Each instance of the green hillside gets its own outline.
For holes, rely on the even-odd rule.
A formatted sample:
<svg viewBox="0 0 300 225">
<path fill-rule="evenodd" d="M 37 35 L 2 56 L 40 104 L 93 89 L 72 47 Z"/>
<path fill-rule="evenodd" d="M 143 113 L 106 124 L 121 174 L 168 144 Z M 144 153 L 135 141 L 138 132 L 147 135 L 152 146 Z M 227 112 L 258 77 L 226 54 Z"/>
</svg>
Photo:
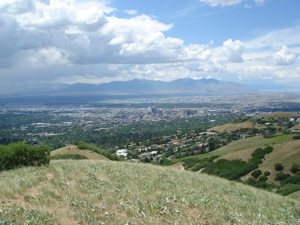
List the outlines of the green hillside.
<svg viewBox="0 0 300 225">
<path fill-rule="evenodd" d="M 300 220 L 300 203 L 272 193 L 263 191 L 238 183 L 203 174 L 150 165 L 121 162 L 90 160 L 58 160 L 51 162 L 49 166 L 35 168 L 29 167 L 0 173 L 0 197 L 1 201 L 0 218 L 0 224 L 149 224 L 281 224 L 298 225 Z"/>
<path fill-rule="evenodd" d="M 192 156 L 175 160 L 172 163 L 178 163 L 182 162 L 185 168 L 189 170 L 207 173 L 233 180 L 239 180 L 253 186 L 269 190 L 270 191 L 276 191 L 284 195 L 289 195 L 289 197 L 300 200 L 299 194 L 297 194 L 300 189 L 300 172 L 292 173 L 290 170 L 293 165 L 297 165 L 300 171 L 300 139 L 293 139 L 294 135 L 279 135 L 269 138 L 265 138 L 262 136 L 257 136 L 238 140 L 209 153 L 196 156 Z M 259 159 L 254 159 L 253 155 L 257 149 L 263 149 L 267 146 L 271 146 L 272 151 L 265 154 Z M 280 164 L 284 167 L 282 171 L 275 171 L 275 164 Z M 251 173 L 255 171 L 259 173 L 258 177 L 253 177 Z"/>
<path fill-rule="evenodd" d="M 83 150 L 79 149 L 76 145 L 71 145 L 52 151 L 50 152 L 51 157 L 55 157 L 65 155 L 78 155 L 83 156 L 87 159 L 94 160 L 109 160 L 109 159 L 102 155 L 101 155 L 94 151 L 86 149 L 87 150 Z"/>
</svg>

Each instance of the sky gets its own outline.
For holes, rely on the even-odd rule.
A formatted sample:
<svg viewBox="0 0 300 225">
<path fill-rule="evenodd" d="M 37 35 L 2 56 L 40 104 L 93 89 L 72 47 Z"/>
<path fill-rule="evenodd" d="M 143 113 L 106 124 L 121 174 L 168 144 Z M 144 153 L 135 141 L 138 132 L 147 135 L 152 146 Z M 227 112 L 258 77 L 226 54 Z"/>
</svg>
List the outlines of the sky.
<svg viewBox="0 0 300 225">
<path fill-rule="evenodd" d="M 300 90 L 300 0 L 137 0 L 0 0 L 0 94 L 31 92 L 50 89 L 54 92 L 66 84 L 85 83 L 99 84 L 119 80 L 143 79 L 168 81 L 184 78 L 200 79 L 205 78 L 214 78 L 220 80 L 237 82 L 255 87 L 273 89 L 279 88 L 294 91 Z"/>
</svg>

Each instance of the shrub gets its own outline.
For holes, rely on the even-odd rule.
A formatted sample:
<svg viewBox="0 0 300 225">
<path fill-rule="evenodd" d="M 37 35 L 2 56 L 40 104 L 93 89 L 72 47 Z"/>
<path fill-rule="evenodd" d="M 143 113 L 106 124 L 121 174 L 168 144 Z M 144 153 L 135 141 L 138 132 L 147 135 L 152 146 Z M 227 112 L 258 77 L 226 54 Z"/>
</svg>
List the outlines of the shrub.
<svg viewBox="0 0 300 225">
<path fill-rule="evenodd" d="M 39 166 L 49 164 L 50 160 L 50 153 L 49 149 L 45 146 L 41 146 L 35 147 L 22 143 L 13 143 L 8 145 L 2 146 L 4 145 L 0 146 L 0 171 L 12 169 L 23 166 Z"/>
<path fill-rule="evenodd" d="M 96 146 L 92 144 L 87 143 L 83 141 L 77 141 L 75 144 L 79 149 L 84 150 L 91 150 L 97 153 L 106 157 L 111 160 L 118 161 L 121 159 L 115 154 L 111 154 L 108 152 L 104 150 L 99 148 Z"/>
<path fill-rule="evenodd" d="M 290 170 L 292 173 L 296 173 L 300 171 L 300 167 L 299 164 L 294 163 L 291 168 Z"/>
<path fill-rule="evenodd" d="M 300 174 L 295 174 L 297 175 L 287 177 L 284 181 L 285 184 L 290 183 L 295 184 L 299 184 L 300 186 Z"/>
<path fill-rule="evenodd" d="M 282 186 L 281 186 L 276 192 L 280 194 L 285 196 L 295 192 L 298 191 L 300 191 L 300 185 L 294 184 L 286 184 Z"/>
<path fill-rule="evenodd" d="M 260 176 L 258 180 L 261 182 L 265 182 L 269 179 L 265 176 Z"/>
<path fill-rule="evenodd" d="M 258 167 L 256 165 L 245 162 L 241 160 L 231 160 L 221 159 L 216 162 L 210 163 L 203 171 L 206 173 L 226 178 L 230 180 L 235 180 L 247 174 Z"/>
<path fill-rule="evenodd" d="M 265 171 L 264 173 L 264 177 L 265 175 L 266 177 L 271 175 L 271 172 L 269 171 Z"/>
<path fill-rule="evenodd" d="M 300 139 L 300 135 L 297 135 L 292 138 L 296 140 Z"/>
<path fill-rule="evenodd" d="M 251 173 L 252 177 L 254 177 L 256 180 L 262 173 L 262 171 L 258 169 L 256 170 L 255 170 Z"/>
<path fill-rule="evenodd" d="M 289 177 L 290 177 L 290 174 L 282 173 L 284 172 L 280 172 L 276 174 L 275 181 L 283 182 L 285 180 Z"/>
<path fill-rule="evenodd" d="M 276 171 L 283 171 L 284 170 L 284 166 L 280 163 L 278 163 L 274 165 Z"/>
</svg>

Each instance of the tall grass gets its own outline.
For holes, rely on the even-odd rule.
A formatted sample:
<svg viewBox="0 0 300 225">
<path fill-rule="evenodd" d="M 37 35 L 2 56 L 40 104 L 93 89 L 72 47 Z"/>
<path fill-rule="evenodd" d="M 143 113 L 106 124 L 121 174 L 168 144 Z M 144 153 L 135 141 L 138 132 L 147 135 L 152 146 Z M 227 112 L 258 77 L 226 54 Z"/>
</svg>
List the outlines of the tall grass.
<svg viewBox="0 0 300 225">
<path fill-rule="evenodd" d="M 50 163 L 49 167 L 29 168 L 0 173 L 0 198 L 3 204 L 0 210 L 0 219 L 9 223 L 13 221 L 17 224 L 24 224 L 24 220 L 34 221 L 30 224 L 283 224 L 296 225 L 300 224 L 300 203 L 275 194 L 259 190 L 234 182 L 202 174 L 142 164 L 132 164 L 123 162 L 87 161 L 58 160 Z M 27 184 L 23 187 L 16 187 L 15 183 L 23 179 Z"/>
</svg>

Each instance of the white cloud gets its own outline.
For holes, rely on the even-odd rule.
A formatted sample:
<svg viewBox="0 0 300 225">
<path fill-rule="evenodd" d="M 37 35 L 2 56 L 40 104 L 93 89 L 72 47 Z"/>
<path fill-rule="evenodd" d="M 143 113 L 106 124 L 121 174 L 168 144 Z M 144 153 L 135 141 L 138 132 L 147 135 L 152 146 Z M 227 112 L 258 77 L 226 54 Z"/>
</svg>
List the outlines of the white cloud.
<svg viewBox="0 0 300 225">
<path fill-rule="evenodd" d="M 132 10 L 125 10 L 125 13 L 129 15 L 133 15 L 131 16 L 136 15 L 139 13 L 135 10 L 131 9 Z"/>
<path fill-rule="evenodd" d="M 297 59 L 296 54 L 292 53 L 287 46 L 283 45 L 278 51 L 273 54 L 273 60 L 274 64 L 281 65 L 289 65 L 295 63 Z"/>
<path fill-rule="evenodd" d="M 223 48 L 225 56 L 227 56 L 229 62 L 233 62 L 238 63 L 243 62 L 242 55 L 244 49 L 244 45 L 240 40 L 232 41 L 232 39 L 229 39 L 223 43 Z"/>
<path fill-rule="evenodd" d="M 213 7 L 221 6 L 221 7 L 237 5 L 243 2 L 247 2 L 247 0 L 201 0 L 199 1 L 205 4 L 209 5 Z M 265 1 L 266 0 L 254 0 L 254 2 L 258 5 L 263 5 Z M 251 6 L 250 5 L 246 3 L 245 6 L 247 8 L 251 8 Z"/>
<path fill-rule="evenodd" d="M 278 79 L 299 78 L 300 70 L 298 60 L 300 53 L 299 43 L 300 37 L 299 26 L 276 30 L 262 34 L 251 40 L 224 40 L 223 45 L 214 47 L 210 45 L 199 44 L 185 44 L 182 39 L 165 35 L 173 28 L 173 24 L 165 24 L 150 16 L 137 14 L 128 18 L 119 18 L 113 14 L 114 10 L 97 0 L 46 0 L 1 0 L 0 5 L 0 91 L 4 91 L 4 86 L 14 85 L 25 86 L 52 83 L 56 82 L 69 83 L 81 82 L 86 83 L 108 82 L 114 80 L 127 80 L 135 78 L 170 80 L 186 77 L 194 78 L 213 77 L 224 80 L 243 79 Z M 221 6 L 225 6 L 239 1 L 205 1 Z"/>
<path fill-rule="evenodd" d="M 255 0 L 256 4 L 259 5 L 263 5 L 265 2 L 265 0 Z"/>
<path fill-rule="evenodd" d="M 224 42 L 222 47 L 215 49 L 213 55 L 213 61 L 216 63 L 228 62 L 237 63 L 242 63 L 243 61 L 242 55 L 245 47 L 243 43 L 239 40 L 234 41 L 231 39 L 229 39 Z"/>
<path fill-rule="evenodd" d="M 30 11 L 33 7 L 33 1 L 31 0 L 1 0 L 0 3 L 0 12 L 4 13 L 13 14 L 21 14 L 21 13 Z"/>
<path fill-rule="evenodd" d="M 242 2 L 242 0 L 200 0 L 200 2 L 207 4 L 213 7 L 218 6 L 227 6 L 234 5 L 238 4 Z"/>
</svg>

